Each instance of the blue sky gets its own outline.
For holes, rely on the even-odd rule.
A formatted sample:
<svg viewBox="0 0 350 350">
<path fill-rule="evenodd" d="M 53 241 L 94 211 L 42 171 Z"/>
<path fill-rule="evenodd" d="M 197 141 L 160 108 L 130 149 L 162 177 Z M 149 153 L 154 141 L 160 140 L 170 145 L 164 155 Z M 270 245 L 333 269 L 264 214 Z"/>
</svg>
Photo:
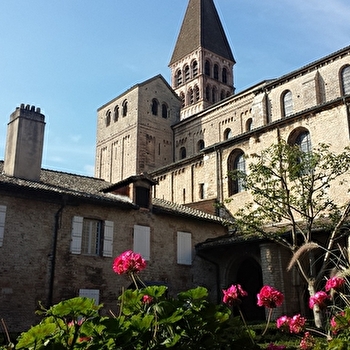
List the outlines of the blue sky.
<svg viewBox="0 0 350 350">
<path fill-rule="evenodd" d="M 3 159 L 7 127 L 10 114 L 22 103 L 34 105 L 41 108 L 46 117 L 45 139 L 43 161 L 44 168 L 86 175 L 93 175 L 96 131 L 96 109 L 135 84 L 161 73 L 170 82 L 169 62 L 187 5 L 188 0 L 0 0 L 0 159 Z M 237 62 L 234 69 L 236 92 L 241 91 L 265 79 L 276 78 L 344 47 L 350 44 L 350 0 L 214 0 Z"/>
</svg>

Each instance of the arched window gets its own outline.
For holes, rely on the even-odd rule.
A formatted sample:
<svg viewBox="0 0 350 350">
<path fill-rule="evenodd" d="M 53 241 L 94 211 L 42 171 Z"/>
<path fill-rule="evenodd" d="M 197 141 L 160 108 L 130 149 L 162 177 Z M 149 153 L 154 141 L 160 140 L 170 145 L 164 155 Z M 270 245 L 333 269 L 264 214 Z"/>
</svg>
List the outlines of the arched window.
<svg viewBox="0 0 350 350">
<path fill-rule="evenodd" d="M 188 92 L 188 98 L 189 104 L 194 104 L 194 93 L 192 88 L 190 88 Z"/>
<path fill-rule="evenodd" d="M 224 140 L 227 140 L 233 136 L 232 134 L 232 130 L 230 128 L 226 128 L 228 129 L 225 129 L 224 134 Z"/>
<path fill-rule="evenodd" d="M 210 99 L 210 86 L 208 86 L 210 85 L 206 86 L 206 92 L 205 90 L 206 94 L 206 100 L 209 101 Z"/>
<path fill-rule="evenodd" d="M 186 107 L 185 106 L 185 95 L 182 91 L 180 94 L 180 98 L 182 102 L 182 108 Z"/>
<path fill-rule="evenodd" d="M 295 144 L 299 146 L 300 150 L 305 153 L 310 153 L 312 150 L 311 139 L 309 131 L 305 130 L 303 130 L 303 131 L 299 133 L 297 137 L 295 139 Z"/>
<path fill-rule="evenodd" d="M 198 152 L 202 150 L 202 148 L 203 150 L 205 146 L 204 139 L 203 141 L 202 139 L 198 141 L 197 144 L 197 150 Z"/>
<path fill-rule="evenodd" d="M 225 68 L 223 68 L 222 73 L 222 82 L 226 84 L 227 82 L 227 69 Z"/>
<path fill-rule="evenodd" d="M 164 102 L 162 105 L 162 118 L 167 119 L 168 117 L 168 107 Z"/>
<path fill-rule="evenodd" d="M 128 108 L 128 104 L 127 100 L 124 100 L 122 105 L 123 113 L 123 117 L 127 116 Z"/>
<path fill-rule="evenodd" d="M 193 77 L 196 77 L 198 74 L 198 63 L 197 61 L 193 61 L 192 66 L 192 73 Z"/>
<path fill-rule="evenodd" d="M 185 147 L 181 147 L 180 150 L 180 159 L 185 159 L 186 157 L 186 149 Z"/>
<path fill-rule="evenodd" d="M 214 79 L 218 80 L 219 78 L 219 68 L 217 64 L 215 64 L 214 67 Z"/>
<path fill-rule="evenodd" d="M 253 122 L 252 118 L 249 118 L 246 123 L 246 131 L 250 131 L 252 130 Z"/>
<path fill-rule="evenodd" d="M 214 86 L 212 90 L 212 102 L 215 103 L 217 102 L 217 88 Z"/>
<path fill-rule="evenodd" d="M 152 115 L 156 116 L 158 115 L 158 111 L 159 103 L 157 100 L 158 99 L 153 99 L 152 102 L 152 108 L 151 106 L 152 111 Z"/>
<path fill-rule="evenodd" d="M 105 122 L 106 122 L 106 126 L 109 126 L 111 122 L 111 112 L 109 109 L 106 113 L 106 117 Z"/>
<path fill-rule="evenodd" d="M 188 65 L 186 65 L 185 68 L 184 73 L 185 71 L 185 81 L 188 82 L 186 81 L 190 80 L 190 69 Z"/>
<path fill-rule="evenodd" d="M 225 97 L 225 91 L 223 90 L 221 90 L 220 97 L 220 98 L 222 101 Z"/>
<path fill-rule="evenodd" d="M 282 96 L 282 103 L 283 111 L 282 109 L 283 117 L 287 117 L 293 114 L 293 107 L 292 92 L 288 90 L 284 92 Z"/>
<path fill-rule="evenodd" d="M 228 181 L 228 192 L 229 196 L 244 191 L 244 179 L 240 176 L 246 173 L 245 157 L 243 151 L 239 150 L 234 150 L 230 155 L 228 159 L 228 174 L 229 172 Z"/>
<path fill-rule="evenodd" d="M 182 83 L 182 74 L 181 70 L 178 70 L 176 76 L 177 87 L 178 85 L 179 87 Z"/>
<path fill-rule="evenodd" d="M 200 91 L 198 86 L 196 85 L 194 88 L 195 98 L 196 102 L 200 100 Z"/>
<path fill-rule="evenodd" d="M 342 69 L 341 74 L 342 93 L 343 95 L 347 95 L 350 94 L 350 66 L 347 66 Z"/>
<path fill-rule="evenodd" d="M 114 111 L 114 122 L 118 121 L 119 117 L 119 106 L 115 106 Z"/>
<path fill-rule="evenodd" d="M 205 62 L 205 75 L 210 76 L 210 69 L 211 71 L 210 63 L 207 59 Z"/>
</svg>

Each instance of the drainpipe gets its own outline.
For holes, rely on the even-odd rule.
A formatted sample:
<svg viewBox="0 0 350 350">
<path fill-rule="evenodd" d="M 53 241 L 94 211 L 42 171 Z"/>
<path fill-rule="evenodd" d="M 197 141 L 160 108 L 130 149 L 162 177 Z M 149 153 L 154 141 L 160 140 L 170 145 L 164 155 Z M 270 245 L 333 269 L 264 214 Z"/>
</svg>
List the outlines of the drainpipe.
<svg viewBox="0 0 350 350">
<path fill-rule="evenodd" d="M 345 107 L 346 111 L 348 126 L 349 138 L 350 136 L 350 115 L 349 106 L 346 102 L 346 100 L 344 96 L 343 97 L 343 103 Z"/>
<path fill-rule="evenodd" d="M 60 226 L 60 221 L 62 212 L 66 204 L 66 199 L 62 197 L 62 202 L 61 206 L 58 210 L 55 215 L 55 220 L 54 218 L 55 223 L 53 235 L 52 246 L 51 253 L 49 257 L 50 261 L 49 276 L 49 283 L 48 302 L 48 306 L 52 306 L 53 304 L 53 295 L 54 283 L 55 273 L 56 257 L 57 245 L 58 233 Z"/>
</svg>

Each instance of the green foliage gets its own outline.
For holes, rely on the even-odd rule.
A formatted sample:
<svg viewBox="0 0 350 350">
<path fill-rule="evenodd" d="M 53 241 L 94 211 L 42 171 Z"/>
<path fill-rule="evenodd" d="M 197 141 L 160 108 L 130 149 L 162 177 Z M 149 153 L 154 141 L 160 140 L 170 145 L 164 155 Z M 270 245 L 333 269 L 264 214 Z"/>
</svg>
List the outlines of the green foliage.
<svg viewBox="0 0 350 350">
<path fill-rule="evenodd" d="M 99 315 L 98 311 L 101 306 L 95 306 L 93 300 L 79 297 L 60 302 L 47 310 L 43 308 L 39 311 L 44 317 L 40 323 L 19 336 L 15 349 L 28 349 L 32 350 L 51 349 L 55 350 L 66 349 L 114 349 L 118 350 L 145 349 L 163 349 L 172 348 L 189 350 L 194 349 L 252 349 L 257 347 L 252 342 L 240 319 L 231 315 L 230 309 L 223 305 L 216 305 L 209 302 L 207 290 L 201 287 L 195 288 L 179 294 L 177 298 L 170 298 L 166 296 L 167 288 L 163 286 L 154 286 L 136 290 L 127 290 L 119 298 L 120 308 L 118 316 L 103 317 Z"/>
</svg>

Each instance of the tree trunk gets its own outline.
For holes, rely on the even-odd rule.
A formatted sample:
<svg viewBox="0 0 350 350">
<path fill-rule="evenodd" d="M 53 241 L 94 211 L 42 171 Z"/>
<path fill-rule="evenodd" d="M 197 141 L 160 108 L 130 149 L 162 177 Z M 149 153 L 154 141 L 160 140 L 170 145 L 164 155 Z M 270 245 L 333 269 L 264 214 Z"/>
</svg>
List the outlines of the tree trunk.
<svg viewBox="0 0 350 350">
<path fill-rule="evenodd" d="M 319 306 L 320 305 L 314 305 L 313 309 L 313 313 L 315 325 L 318 328 L 322 328 L 323 326 L 323 316 L 322 311 Z M 309 281 L 308 284 L 308 289 L 310 297 L 314 296 L 316 292 L 315 290 L 314 281 Z"/>
</svg>

